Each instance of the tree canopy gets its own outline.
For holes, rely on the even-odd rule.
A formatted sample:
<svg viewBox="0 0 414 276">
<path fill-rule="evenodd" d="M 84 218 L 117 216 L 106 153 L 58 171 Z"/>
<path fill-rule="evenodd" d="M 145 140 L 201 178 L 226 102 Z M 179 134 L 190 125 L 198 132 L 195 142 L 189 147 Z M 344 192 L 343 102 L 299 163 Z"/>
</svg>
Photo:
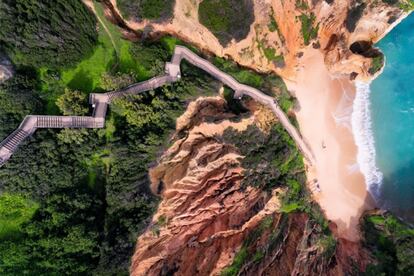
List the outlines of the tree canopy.
<svg viewBox="0 0 414 276">
<path fill-rule="evenodd" d="M 90 53 L 97 41 L 96 19 L 87 8 L 80 0 L 4 0 L 0 2 L 0 45 L 11 57 L 14 62 L 19 65 L 26 65 L 35 67 L 46 66 L 53 68 L 68 67 L 73 65 L 80 61 L 82 57 Z"/>
</svg>

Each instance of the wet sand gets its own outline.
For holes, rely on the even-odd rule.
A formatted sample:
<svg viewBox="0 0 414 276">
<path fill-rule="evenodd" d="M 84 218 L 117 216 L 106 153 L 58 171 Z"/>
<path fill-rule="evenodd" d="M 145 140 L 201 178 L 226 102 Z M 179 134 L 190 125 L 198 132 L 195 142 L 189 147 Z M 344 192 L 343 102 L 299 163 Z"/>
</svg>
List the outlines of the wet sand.
<svg viewBox="0 0 414 276">
<path fill-rule="evenodd" d="M 301 66 L 294 82 L 287 83 L 289 88 L 296 96 L 299 102 L 299 106 L 296 114 L 300 127 L 301 134 L 310 146 L 316 158 L 316 165 L 308 171 L 308 181 L 312 182 L 313 179 L 317 179 L 321 192 L 315 193 L 315 197 L 329 219 L 337 224 L 339 236 L 354 241 L 359 239 L 358 223 L 362 212 L 373 207 L 373 202 L 366 189 L 364 177 L 360 171 L 356 160 L 357 150 L 351 128 L 352 103 L 355 96 L 355 88 L 352 82 L 345 77 L 333 78 L 328 72 L 323 61 L 323 57 L 319 50 L 307 49 L 301 60 Z"/>
</svg>

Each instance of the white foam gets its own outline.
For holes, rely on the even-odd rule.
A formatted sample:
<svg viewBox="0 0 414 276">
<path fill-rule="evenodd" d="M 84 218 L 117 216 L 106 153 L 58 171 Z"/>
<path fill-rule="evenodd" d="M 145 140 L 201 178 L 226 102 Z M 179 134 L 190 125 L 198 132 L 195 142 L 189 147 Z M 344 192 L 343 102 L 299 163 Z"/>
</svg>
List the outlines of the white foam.
<svg viewBox="0 0 414 276">
<path fill-rule="evenodd" d="M 351 122 L 352 113 L 353 109 L 353 97 L 350 95 L 348 95 L 352 92 L 350 91 L 344 87 L 341 81 L 339 82 L 342 88 L 342 93 L 341 98 L 337 106 L 335 111 L 332 114 L 333 117 L 336 123 L 336 125 L 348 128 L 351 132 L 352 129 Z"/>
<path fill-rule="evenodd" d="M 379 192 L 379 187 L 383 179 L 383 175 L 376 166 L 376 161 L 375 143 L 372 129 L 372 125 L 370 113 L 370 101 L 369 97 L 370 91 L 370 83 L 355 81 L 356 89 L 356 96 L 353 103 L 353 110 L 351 118 L 351 121 L 354 139 L 358 149 L 357 159 L 360 169 L 364 176 L 368 191 L 376 198 L 378 198 Z"/>
</svg>

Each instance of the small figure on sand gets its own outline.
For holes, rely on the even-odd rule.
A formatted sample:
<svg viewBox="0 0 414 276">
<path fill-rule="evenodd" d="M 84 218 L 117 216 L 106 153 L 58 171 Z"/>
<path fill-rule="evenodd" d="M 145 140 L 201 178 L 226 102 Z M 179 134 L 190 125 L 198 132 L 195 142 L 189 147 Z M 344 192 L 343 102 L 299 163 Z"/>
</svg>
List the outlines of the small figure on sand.
<svg viewBox="0 0 414 276">
<path fill-rule="evenodd" d="M 310 188 L 312 192 L 316 193 L 320 193 L 321 191 L 319 183 L 317 179 L 313 179 L 312 183 L 311 181 L 311 186 Z"/>
<path fill-rule="evenodd" d="M 326 147 L 326 145 L 324 141 L 322 141 L 322 148 L 325 149 Z"/>
</svg>

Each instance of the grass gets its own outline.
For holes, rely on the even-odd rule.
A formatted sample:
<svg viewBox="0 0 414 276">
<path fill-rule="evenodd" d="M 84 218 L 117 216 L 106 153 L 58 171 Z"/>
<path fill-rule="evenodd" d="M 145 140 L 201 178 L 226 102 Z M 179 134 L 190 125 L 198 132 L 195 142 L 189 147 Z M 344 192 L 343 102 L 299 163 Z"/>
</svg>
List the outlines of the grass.
<svg viewBox="0 0 414 276">
<path fill-rule="evenodd" d="M 330 259 L 333 255 L 335 252 L 337 244 L 337 242 L 333 235 L 331 233 L 330 235 L 326 235 L 321 237 L 318 242 L 318 244 L 321 248 L 324 256 L 326 257 L 324 258 Z"/>
<path fill-rule="evenodd" d="M 311 40 L 316 38 L 318 33 L 319 28 L 319 24 L 316 26 L 314 26 L 315 20 L 316 20 L 316 16 L 312 13 L 308 15 L 304 13 L 303 13 L 298 17 L 301 22 L 301 31 L 305 45 L 309 45 L 309 44 Z"/>
<path fill-rule="evenodd" d="M 105 124 L 105 128 L 103 129 L 105 138 L 107 143 L 113 141 L 115 130 L 116 132 L 115 120 L 113 115 L 112 117 L 112 112 L 111 114 L 107 120 L 106 120 Z"/>
<path fill-rule="evenodd" d="M 283 205 L 280 209 L 281 212 L 286 213 L 291 213 L 302 209 L 302 208 L 301 204 L 297 202 L 292 202 L 294 203 L 289 203 L 283 204 Z"/>
<path fill-rule="evenodd" d="M 118 71 L 124 73 L 132 73 L 138 81 L 147 78 L 149 74 L 133 57 L 130 52 L 130 48 L 132 43 L 123 39 L 117 26 L 108 21 L 105 17 L 102 5 L 95 2 L 95 8 L 98 19 L 99 28 L 98 45 L 92 55 L 79 63 L 76 67 L 63 71 L 61 75 L 63 83 L 70 88 L 89 93 L 98 90 L 101 82 L 101 78 L 104 73 L 109 71 Z"/>
<path fill-rule="evenodd" d="M 171 56 L 173 55 L 174 50 L 177 45 L 181 45 L 186 47 L 192 51 L 197 54 L 200 54 L 200 50 L 191 45 L 186 43 L 179 39 L 175 37 L 171 36 L 165 36 L 160 39 L 161 44 L 168 50 L 168 51 Z"/>
<path fill-rule="evenodd" d="M 21 225 L 30 220 L 36 211 L 39 207 L 38 204 L 28 199 L 21 195 L 5 193 L 0 196 L 0 240 L 11 239 L 17 238 L 19 235 Z"/>
<path fill-rule="evenodd" d="M 119 29 L 105 18 L 102 5 L 98 2 L 94 2 L 95 9 L 98 20 L 98 42 L 92 54 L 86 57 L 74 67 L 57 72 L 44 67 L 38 69 L 38 74 L 42 84 L 41 86 L 42 98 L 47 102 L 46 109 L 46 114 L 59 114 L 59 109 L 55 103 L 57 99 L 63 92 L 65 87 L 69 88 L 73 90 L 78 90 L 88 94 L 92 92 L 99 92 L 104 90 L 101 86 L 103 83 L 103 76 L 106 72 L 131 74 L 138 81 L 142 81 L 151 77 L 151 72 L 145 67 L 132 55 L 131 50 L 134 44 L 131 42 L 123 39 Z"/>
<path fill-rule="evenodd" d="M 268 25 L 268 28 L 270 32 L 275 32 L 276 30 L 280 39 L 283 44 L 285 43 L 285 41 L 284 37 L 279 28 L 275 19 L 275 16 L 273 8 L 272 7 L 269 17 L 270 17 L 270 21 Z"/>
</svg>

